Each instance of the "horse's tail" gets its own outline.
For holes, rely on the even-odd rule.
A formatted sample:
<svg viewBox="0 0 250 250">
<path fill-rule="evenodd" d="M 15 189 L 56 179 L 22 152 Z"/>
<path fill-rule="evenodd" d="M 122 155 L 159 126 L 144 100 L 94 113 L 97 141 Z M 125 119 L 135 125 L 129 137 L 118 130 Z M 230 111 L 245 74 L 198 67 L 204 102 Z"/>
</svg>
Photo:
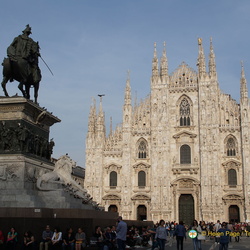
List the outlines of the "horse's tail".
<svg viewBox="0 0 250 250">
<path fill-rule="evenodd" d="M 3 69 L 3 76 L 8 77 L 11 75 L 11 63 L 9 58 L 4 58 L 3 63 L 2 61 Z"/>
</svg>

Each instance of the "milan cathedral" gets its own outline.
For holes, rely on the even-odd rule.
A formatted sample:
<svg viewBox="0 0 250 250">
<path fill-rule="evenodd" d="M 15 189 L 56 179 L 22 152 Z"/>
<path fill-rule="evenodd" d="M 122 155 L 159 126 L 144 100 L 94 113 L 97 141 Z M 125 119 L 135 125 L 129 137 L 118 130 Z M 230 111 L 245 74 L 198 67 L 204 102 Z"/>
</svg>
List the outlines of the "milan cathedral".
<svg viewBox="0 0 250 250">
<path fill-rule="evenodd" d="M 168 74 L 168 64 L 165 45 L 159 62 L 155 45 L 152 65 L 151 88 L 150 95 L 139 104 L 132 106 L 130 80 L 126 81 L 122 123 L 106 137 L 105 119 L 101 101 L 98 112 L 95 104 L 91 105 L 88 124 L 88 131 L 86 141 L 86 172 L 84 186 L 96 202 L 104 206 L 105 210 L 116 211 L 125 219 L 158 221 L 161 219 L 178 221 L 182 220 L 189 225 L 193 219 L 209 221 L 246 221 L 250 219 L 250 114 L 247 84 L 243 64 L 241 68 L 241 76 L 239 80 L 240 92 L 240 103 L 236 102 L 229 94 L 223 94 L 219 87 L 213 45 L 211 39 L 208 67 L 207 71 L 202 39 L 198 38 L 198 54 L 197 71 L 189 67 L 186 63 L 182 63 L 172 74 Z"/>
</svg>

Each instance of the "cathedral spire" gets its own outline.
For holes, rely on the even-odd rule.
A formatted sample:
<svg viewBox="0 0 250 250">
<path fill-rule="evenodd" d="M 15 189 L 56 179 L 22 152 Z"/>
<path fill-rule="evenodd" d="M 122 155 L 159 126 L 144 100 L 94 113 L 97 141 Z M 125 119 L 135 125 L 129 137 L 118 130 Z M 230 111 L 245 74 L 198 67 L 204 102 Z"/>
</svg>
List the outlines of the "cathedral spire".
<svg viewBox="0 0 250 250">
<path fill-rule="evenodd" d="M 211 36 L 210 41 L 210 47 L 209 62 L 209 76 L 212 77 L 216 77 L 217 75 L 216 69 L 215 54 L 213 49 L 212 38 Z"/>
<path fill-rule="evenodd" d="M 100 98 L 99 111 L 97 119 L 97 132 L 104 132 L 105 134 L 105 121 L 103 109 L 102 104 L 102 97 L 106 95 L 102 94 L 100 94 L 98 95 Z"/>
<path fill-rule="evenodd" d="M 130 71 L 128 70 L 127 74 L 127 78 L 125 92 L 125 97 L 124 104 L 127 105 L 131 105 L 131 94 L 130 79 Z"/>
<path fill-rule="evenodd" d="M 240 83 L 241 87 L 240 92 L 241 103 L 244 104 L 248 104 L 248 92 L 247 83 L 245 75 L 244 66 L 242 60 L 241 63 L 241 78 Z"/>
<path fill-rule="evenodd" d="M 164 46 L 163 53 L 161 58 L 160 69 L 160 74 L 162 82 L 166 82 L 166 79 L 168 75 L 168 63 L 166 53 L 166 42 L 164 42 Z"/>
<path fill-rule="evenodd" d="M 112 117 L 110 117 L 110 137 L 112 134 L 113 129 L 112 126 Z"/>
<path fill-rule="evenodd" d="M 206 66 L 205 59 L 204 50 L 202 44 L 202 38 L 198 38 L 199 52 L 198 57 L 198 61 L 197 65 L 198 67 L 199 77 L 205 76 L 206 74 Z"/>
<path fill-rule="evenodd" d="M 152 62 L 152 77 L 154 78 L 159 76 L 158 60 L 157 56 L 156 43 L 155 41 L 154 46 L 154 56 Z"/>
<path fill-rule="evenodd" d="M 92 98 L 92 103 L 90 109 L 89 115 L 88 128 L 88 132 L 94 132 L 95 128 L 96 114 L 96 103 L 94 98 Z"/>
</svg>

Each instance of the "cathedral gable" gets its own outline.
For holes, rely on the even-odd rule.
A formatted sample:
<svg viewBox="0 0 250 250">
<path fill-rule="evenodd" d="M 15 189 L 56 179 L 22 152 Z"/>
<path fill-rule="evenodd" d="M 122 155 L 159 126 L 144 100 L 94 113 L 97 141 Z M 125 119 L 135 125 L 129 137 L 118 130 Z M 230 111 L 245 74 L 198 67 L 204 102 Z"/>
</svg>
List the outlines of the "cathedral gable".
<svg viewBox="0 0 250 250">
<path fill-rule="evenodd" d="M 197 135 L 188 131 L 182 131 L 178 133 L 174 135 L 173 134 L 173 138 L 178 139 L 182 137 L 185 137 L 192 138 L 192 139 L 197 137 Z"/>
<path fill-rule="evenodd" d="M 116 171 L 120 172 L 120 170 L 122 167 L 123 166 L 113 163 L 110 164 L 105 166 L 104 168 L 108 171 Z"/>
<path fill-rule="evenodd" d="M 133 166 L 134 169 L 145 169 L 150 168 L 150 165 L 146 163 L 142 162 L 140 162 L 134 165 Z"/>
<path fill-rule="evenodd" d="M 133 196 L 132 195 L 131 200 L 151 200 L 151 199 L 148 195 L 144 194 L 138 194 Z"/>
<path fill-rule="evenodd" d="M 106 195 L 101 199 L 106 200 L 121 200 L 121 197 L 115 194 L 107 194 L 109 195 Z"/>
<path fill-rule="evenodd" d="M 182 63 L 170 76 L 170 86 L 176 88 L 180 89 L 181 88 L 196 88 L 197 86 L 197 72 L 186 64 L 187 63 L 183 62 Z"/>
<path fill-rule="evenodd" d="M 229 168 L 233 168 L 237 167 L 238 168 L 241 164 L 241 162 L 234 160 L 229 160 L 221 164 L 224 165 L 222 166 Z"/>
</svg>

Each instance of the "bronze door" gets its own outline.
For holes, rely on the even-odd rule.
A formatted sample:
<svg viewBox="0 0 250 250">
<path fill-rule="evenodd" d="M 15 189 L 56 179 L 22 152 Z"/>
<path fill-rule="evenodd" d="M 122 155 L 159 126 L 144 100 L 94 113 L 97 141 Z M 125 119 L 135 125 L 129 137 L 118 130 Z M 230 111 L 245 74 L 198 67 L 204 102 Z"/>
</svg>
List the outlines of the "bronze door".
<svg viewBox="0 0 250 250">
<path fill-rule="evenodd" d="M 186 225 L 192 225 L 194 218 L 195 220 L 194 209 L 194 200 L 192 195 L 190 194 L 182 194 L 179 199 L 179 221 L 183 221 L 185 224 Z"/>
<path fill-rule="evenodd" d="M 240 220 L 239 207 L 236 205 L 231 205 L 229 208 L 229 222 L 240 222 Z"/>
<path fill-rule="evenodd" d="M 137 208 L 137 220 L 142 221 L 147 219 L 147 209 L 145 205 L 139 205 Z"/>
</svg>

